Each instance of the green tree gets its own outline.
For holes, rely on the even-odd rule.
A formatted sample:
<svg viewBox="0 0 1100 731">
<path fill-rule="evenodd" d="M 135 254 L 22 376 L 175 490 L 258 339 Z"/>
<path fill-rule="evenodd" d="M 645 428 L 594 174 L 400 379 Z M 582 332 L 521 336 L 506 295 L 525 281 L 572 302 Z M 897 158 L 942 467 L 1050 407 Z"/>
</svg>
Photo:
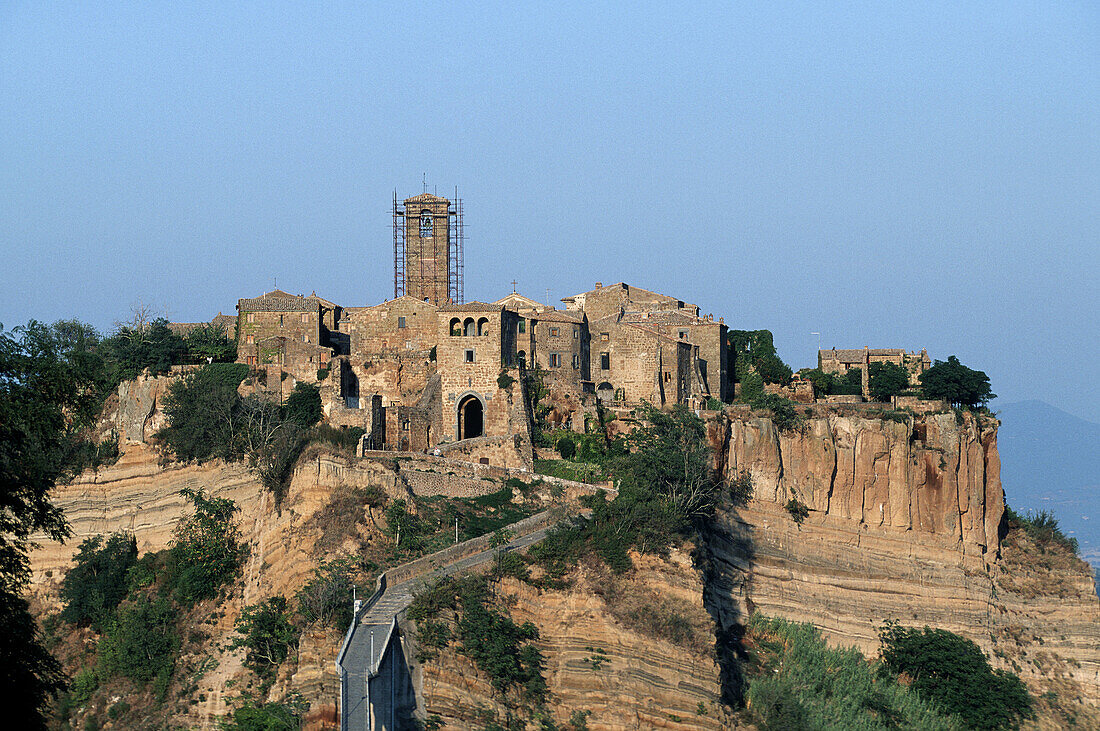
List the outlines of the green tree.
<svg viewBox="0 0 1100 731">
<path fill-rule="evenodd" d="M 1015 728 L 1020 719 L 1032 716 L 1031 699 L 1021 680 L 1014 674 L 992 668 L 978 646 L 970 640 L 945 630 L 926 627 L 922 629 L 910 628 L 887 622 L 880 632 L 882 660 L 887 668 L 897 674 L 905 673 L 911 680 L 911 687 L 925 699 L 936 704 L 949 713 L 958 715 L 969 728 L 993 730 Z"/>
<path fill-rule="evenodd" d="M 973 370 L 961 364 L 956 356 L 952 355 L 945 361 L 935 361 L 934 365 L 919 376 L 923 394 L 927 399 L 942 399 L 956 406 L 964 406 L 971 408 L 984 404 L 997 396 L 992 393 L 988 376 L 982 371 Z"/>
<path fill-rule="evenodd" d="M 289 421 L 303 428 L 311 427 L 321 420 L 323 414 L 319 390 L 316 385 L 302 382 L 298 382 L 283 407 L 284 418 Z"/>
<path fill-rule="evenodd" d="M 114 365 L 116 372 L 116 381 L 131 380 L 137 377 L 147 368 L 154 374 L 168 373 L 172 365 L 181 363 L 188 348 L 184 340 L 169 328 L 167 320 L 160 318 L 147 322 L 140 318 L 121 327 L 110 337 L 103 341 L 102 348 L 105 355 Z"/>
<path fill-rule="evenodd" d="M 239 364 L 210 365 L 170 383 L 164 406 L 167 423 L 157 434 L 162 441 L 163 448 L 182 461 L 195 460 L 199 462 L 215 458 L 226 460 L 238 459 L 244 452 L 247 446 L 241 433 L 248 427 L 248 421 L 242 413 L 241 400 L 236 390 L 248 371 L 247 366 Z"/>
<path fill-rule="evenodd" d="M 74 565 L 66 574 L 61 584 L 60 595 L 65 606 L 60 616 L 66 621 L 83 625 L 91 625 L 101 631 L 111 614 L 128 593 L 127 573 L 137 560 L 137 547 L 133 535 L 115 533 L 105 543 L 102 536 L 89 538 L 82 542 L 74 559 Z"/>
<path fill-rule="evenodd" d="M 165 597 L 158 597 L 152 600 L 146 597 L 140 597 L 132 603 L 123 604 L 118 610 L 99 646 L 99 660 L 103 669 L 109 673 L 118 673 L 142 683 L 157 680 L 163 694 L 172 671 L 179 646 L 179 639 L 174 624 L 177 611 Z"/>
<path fill-rule="evenodd" d="M 195 490 L 187 488 L 179 492 L 192 502 L 196 512 L 178 526 L 169 557 L 175 596 L 181 603 L 192 604 L 203 599 L 214 597 L 223 586 L 235 577 L 248 550 L 241 544 L 240 533 L 232 519 L 239 508 L 229 499 L 208 497 L 202 489 Z"/>
<path fill-rule="evenodd" d="M 767 330 L 748 331 L 744 330 L 729 330 L 727 337 L 730 353 L 730 360 L 734 368 L 734 377 L 737 382 L 743 382 L 750 372 L 759 374 L 764 382 L 782 385 L 788 384 L 792 376 L 791 368 L 779 358 L 774 346 L 772 333 Z"/>
<path fill-rule="evenodd" d="M 868 365 L 870 397 L 877 401 L 888 401 L 909 387 L 909 372 L 903 365 L 887 362 L 875 362 Z"/>
<path fill-rule="evenodd" d="M 219 720 L 219 731 L 298 731 L 302 714 L 307 706 L 303 703 L 265 703 L 257 705 L 250 703 L 236 709 L 232 713 Z"/>
<path fill-rule="evenodd" d="M 74 461 L 84 440 L 83 431 L 94 423 L 104 389 L 102 362 L 93 352 L 95 331 L 78 323 L 60 323 L 52 328 L 33 321 L 8 333 L 0 329 L 0 627 L 0 681 L 6 692 L 5 719 L 12 727 L 36 729 L 45 727 L 44 709 L 50 696 L 64 687 L 60 665 L 41 645 L 36 626 L 21 593 L 29 577 L 27 550 L 30 535 L 40 532 L 59 542 L 71 534 L 62 512 L 50 500 L 49 491 L 59 479 L 69 477 L 80 468 Z"/>
<path fill-rule="evenodd" d="M 230 645 L 234 648 L 246 648 L 245 664 L 260 675 L 270 675 L 288 657 L 291 645 L 297 641 L 298 631 L 291 623 L 287 611 L 287 600 L 282 596 L 274 596 L 258 604 L 245 607 L 235 625 L 238 636 Z"/>
<path fill-rule="evenodd" d="M 224 328 L 217 326 L 212 323 L 207 323 L 194 328 L 185 334 L 183 340 L 189 359 L 195 362 L 231 362 L 236 359 L 237 351 L 235 342 L 229 339 Z"/>
</svg>

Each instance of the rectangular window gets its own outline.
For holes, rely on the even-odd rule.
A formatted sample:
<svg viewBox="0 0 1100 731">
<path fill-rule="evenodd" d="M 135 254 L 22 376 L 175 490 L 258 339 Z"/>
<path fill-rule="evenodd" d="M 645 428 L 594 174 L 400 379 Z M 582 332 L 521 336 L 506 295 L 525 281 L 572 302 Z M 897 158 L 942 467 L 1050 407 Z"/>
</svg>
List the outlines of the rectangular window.
<svg viewBox="0 0 1100 731">
<path fill-rule="evenodd" d="M 404 316 L 399 316 L 398 319 L 398 328 L 406 328 L 406 317 Z"/>
<path fill-rule="evenodd" d="M 255 356 L 248 356 L 247 359 L 247 363 L 250 365 L 256 365 L 257 363 L 257 357 Z"/>
<path fill-rule="evenodd" d="M 284 315 L 279 315 L 279 325 L 282 326 L 284 325 Z"/>
<path fill-rule="evenodd" d="M 466 363 L 473 363 L 475 359 L 474 356 L 475 351 L 472 349 L 465 349 L 465 357 L 464 359 Z"/>
<path fill-rule="evenodd" d="M 574 327 L 573 332 L 573 338 L 578 340 L 579 336 L 579 328 Z"/>
<path fill-rule="evenodd" d="M 573 354 L 572 359 L 572 366 L 575 370 L 579 368 L 579 355 L 577 354 Z"/>
<path fill-rule="evenodd" d="M 671 381 L 671 375 L 667 370 L 664 374 L 664 379 L 666 383 Z"/>
<path fill-rule="evenodd" d="M 248 314 L 247 312 L 247 322 L 251 323 L 254 322 L 255 318 L 255 313 L 253 313 L 249 312 Z"/>
<path fill-rule="evenodd" d="M 601 333 L 600 338 L 601 342 L 609 342 L 609 334 L 608 332 L 605 332 Z"/>
<path fill-rule="evenodd" d="M 254 344 L 254 335 L 248 334 L 250 335 L 246 335 L 246 343 L 249 344 Z"/>
<path fill-rule="evenodd" d="M 555 327 L 551 327 L 550 329 L 549 327 L 549 336 L 552 337 L 558 337 L 560 332 L 559 328 Z"/>
<path fill-rule="evenodd" d="M 561 355 L 558 353 L 549 353 L 549 367 L 554 368 L 559 368 L 561 365 Z"/>
<path fill-rule="evenodd" d="M 600 354 L 600 366 L 601 370 L 610 370 L 610 354 L 605 352 Z"/>
<path fill-rule="evenodd" d="M 304 323 L 309 323 L 310 321 L 310 315 L 307 313 L 305 313 L 301 315 L 301 322 Z"/>
<path fill-rule="evenodd" d="M 526 323 L 525 319 L 520 319 L 518 323 L 518 332 L 521 334 L 525 333 L 526 329 Z"/>
<path fill-rule="evenodd" d="M 689 337 L 689 331 L 687 330 L 680 330 L 679 333 L 679 339 L 683 340 L 687 340 Z"/>
</svg>

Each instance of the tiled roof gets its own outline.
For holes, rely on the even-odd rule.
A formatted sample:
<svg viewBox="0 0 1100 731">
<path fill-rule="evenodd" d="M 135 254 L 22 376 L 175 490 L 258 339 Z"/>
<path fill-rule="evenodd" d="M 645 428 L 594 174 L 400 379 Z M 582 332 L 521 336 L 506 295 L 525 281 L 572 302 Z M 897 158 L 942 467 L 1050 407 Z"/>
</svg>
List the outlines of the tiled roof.
<svg viewBox="0 0 1100 731">
<path fill-rule="evenodd" d="M 318 300 L 289 294 L 280 290 L 274 290 L 256 298 L 238 300 L 238 311 L 277 312 L 316 312 L 319 306 Z"/>
<path fill-rule="evenodd" d="M 583 313 L 567 311 L 547 310 L 539 312 L 532 316 L 533 320 L 549 322 L 565 322 L 577 324 L 582 323 L 584 319 Z"/>
<path fill-rule="evenodd" d="M 499 312 L 503 309 L 501 305 L 493 304 L 478 301 L 475 301 L 463 304 L 448 304 L 444 305 L 439 308 L 439 312 Z"/>
</svg>

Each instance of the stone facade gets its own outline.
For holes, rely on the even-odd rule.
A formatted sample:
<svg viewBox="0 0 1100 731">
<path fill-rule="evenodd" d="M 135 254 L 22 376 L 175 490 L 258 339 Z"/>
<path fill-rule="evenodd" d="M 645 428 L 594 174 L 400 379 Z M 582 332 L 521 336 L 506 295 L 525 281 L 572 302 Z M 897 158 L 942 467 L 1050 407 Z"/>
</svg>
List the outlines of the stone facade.
<svg viewBox="0 0 1100 731">
<path fill-rule="evenodd" d="M 860 368 L 862 372 L 862 394 L 864 398 L 870 398 L 869 383 L 869 365 L 873 363 L 891 363 L 905 367 L 909 372 L 910 386 L 920 385 L 919 376 L 932 365 L 926 349 L 922 349 L 919 354 L 901 349 L 871 349 L 866 346 L 862 349 L 834 349 L 818 351 L 818 368 L 825 372 L 843 374 L 854 368 Z"/>
<path fill-rule="evenodd" d="M 439 306 L 450 302 L 450 274 L 452 266 L 450 254 L 450 200 L 425 193 L 405 200 L 404 232 L 405 250 L 405 294 L 417 300 Z"/>
</svg>

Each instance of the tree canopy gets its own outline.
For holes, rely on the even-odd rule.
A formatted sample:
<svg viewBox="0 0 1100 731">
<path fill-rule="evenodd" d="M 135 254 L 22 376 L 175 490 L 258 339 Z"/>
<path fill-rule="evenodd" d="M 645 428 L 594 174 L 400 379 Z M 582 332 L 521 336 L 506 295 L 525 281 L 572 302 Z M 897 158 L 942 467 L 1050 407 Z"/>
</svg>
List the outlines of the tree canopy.
<svg viewBox="0 0 1100 731">
<path fill-rule="evenodd" d="M 909 386 L 909 372 L 905 367 L 898 364 L 887 362 L 876 362 L 870 364 L 868 368 L 869 378 L 869 389 L 871 398 L 877 401 L 888 401 L 894 396 L 898 395 Z"/>
<path fill-rule="evenodd" d="M 961 364 L 957 357 L 953 355 L 946 361 L 935 361 L 934 365 L 919 376 L 924 398 L 945 400 L 955 406 L 965 406 L 971 408 L 984 404 L 997 396 L 992 393 L 988 376 L 984 372 L 971 369 Z"/>
</svg>

